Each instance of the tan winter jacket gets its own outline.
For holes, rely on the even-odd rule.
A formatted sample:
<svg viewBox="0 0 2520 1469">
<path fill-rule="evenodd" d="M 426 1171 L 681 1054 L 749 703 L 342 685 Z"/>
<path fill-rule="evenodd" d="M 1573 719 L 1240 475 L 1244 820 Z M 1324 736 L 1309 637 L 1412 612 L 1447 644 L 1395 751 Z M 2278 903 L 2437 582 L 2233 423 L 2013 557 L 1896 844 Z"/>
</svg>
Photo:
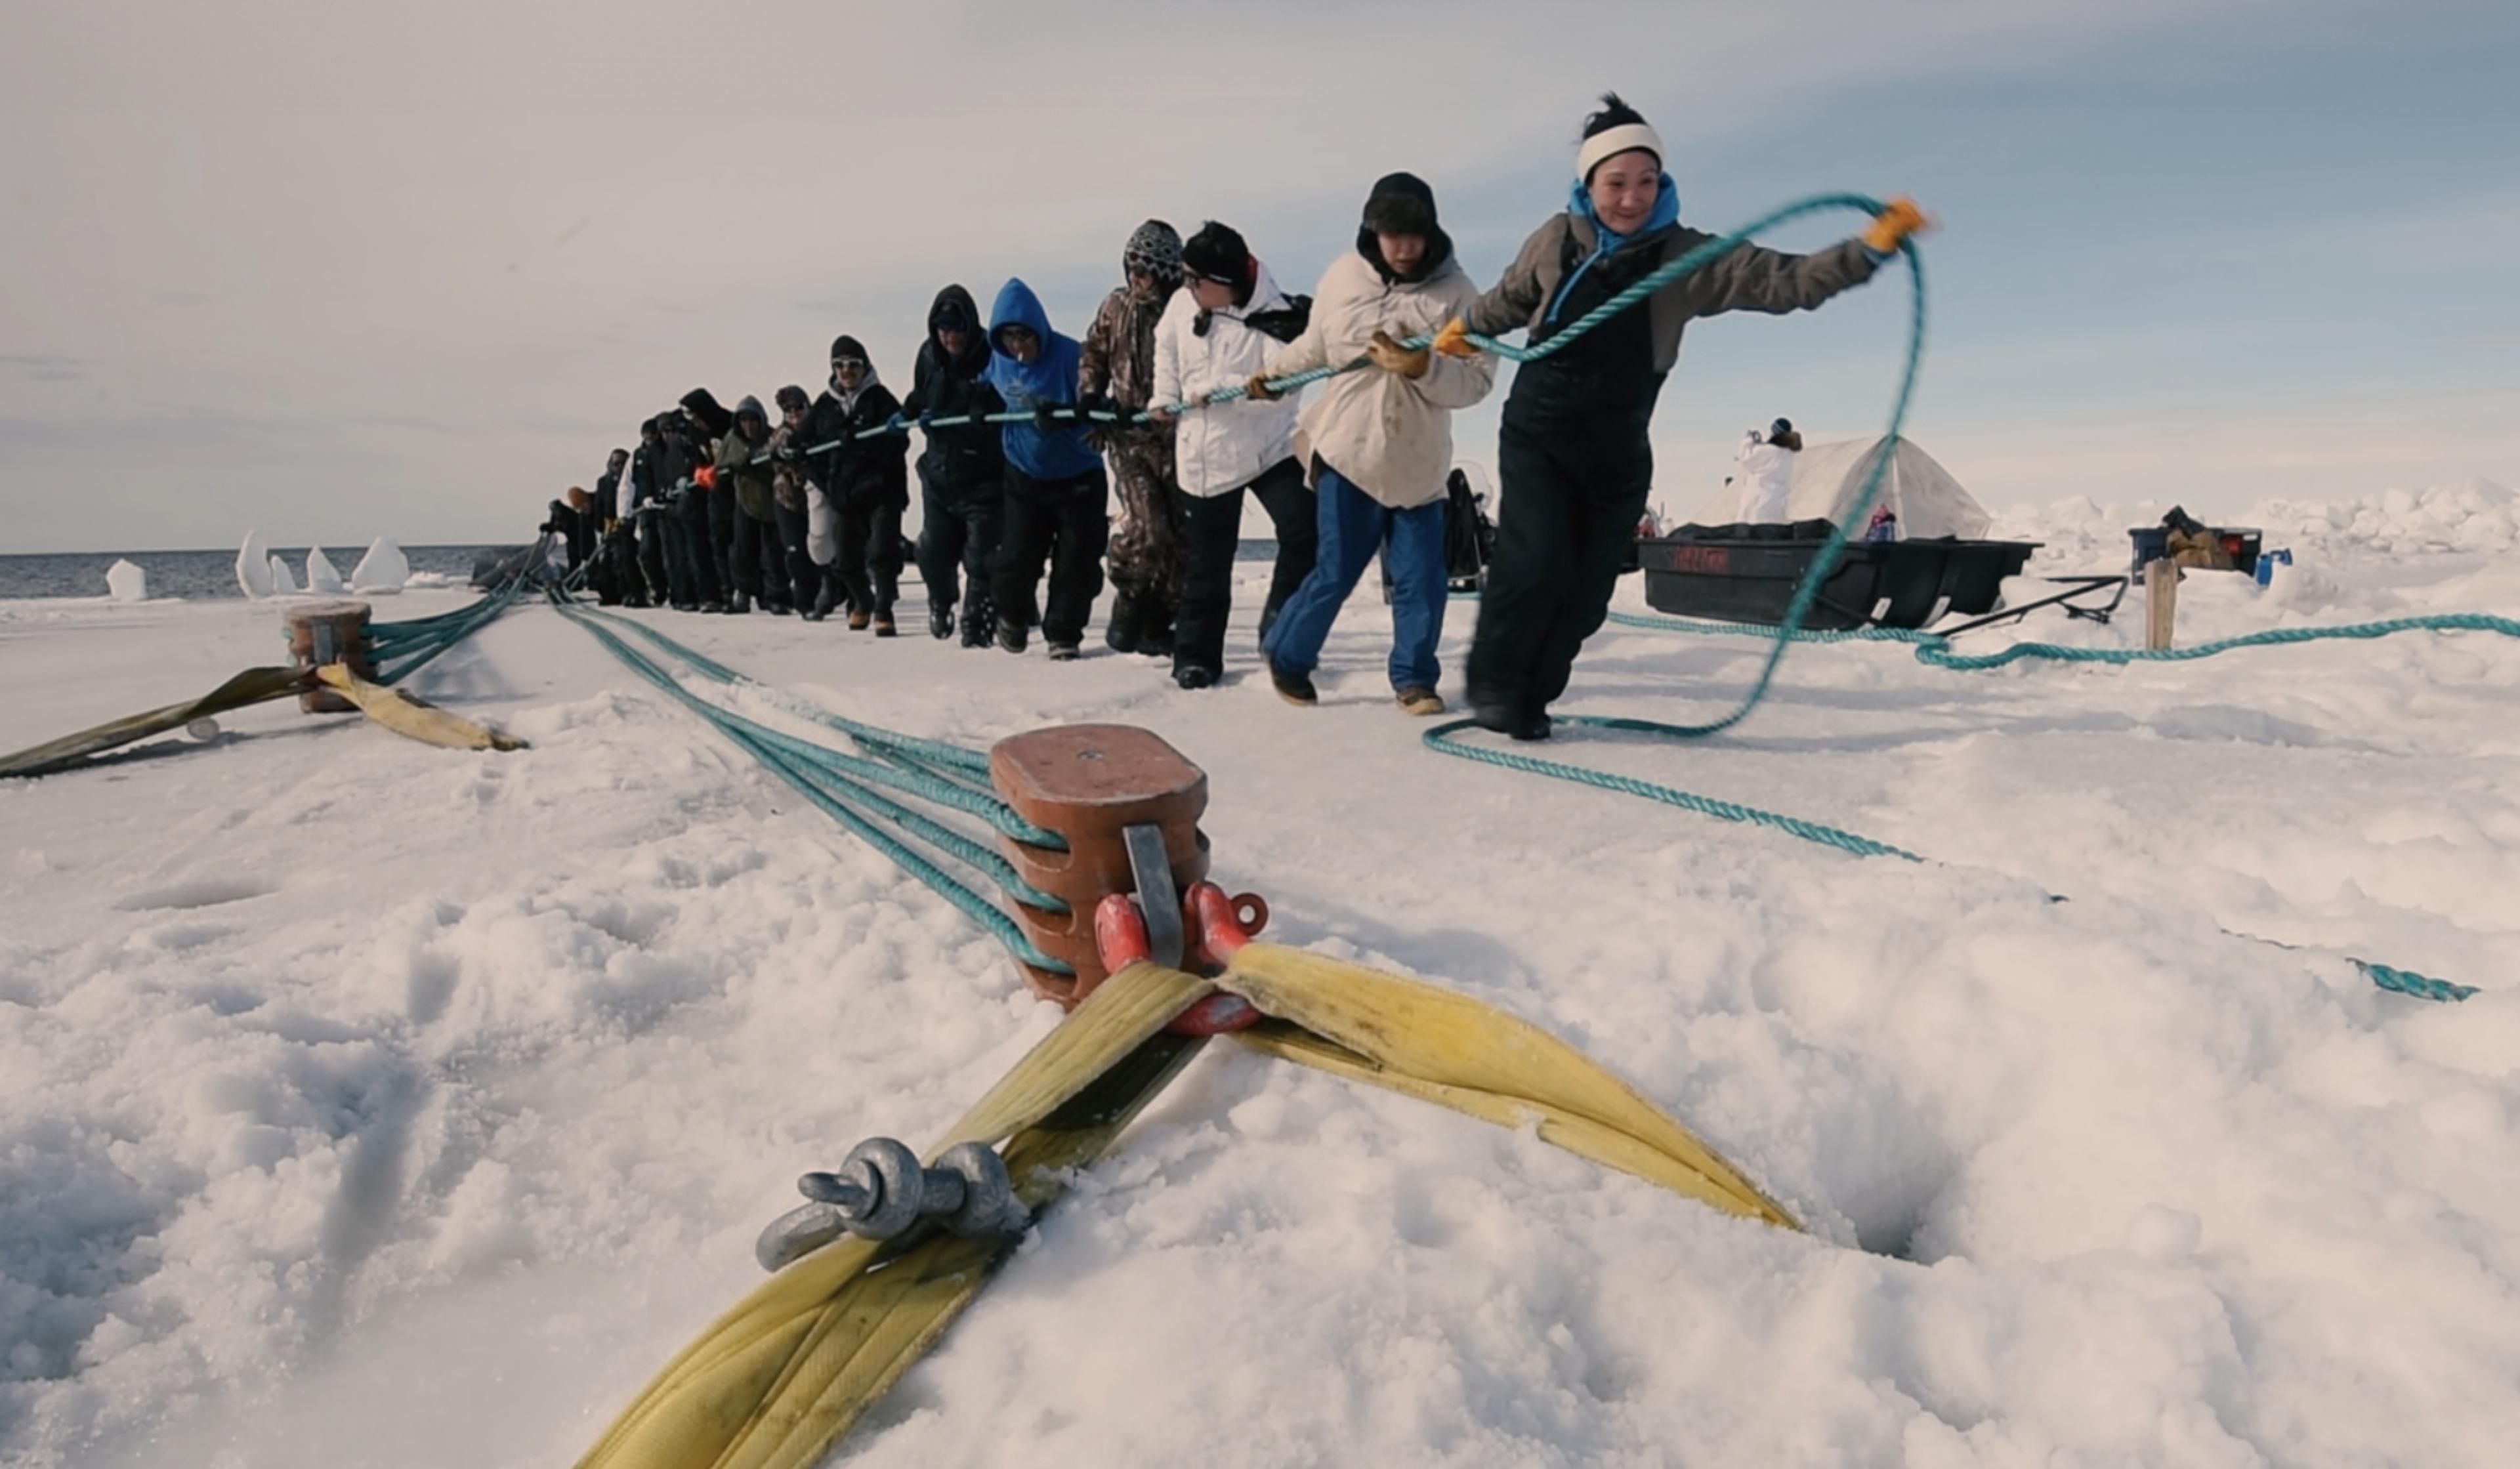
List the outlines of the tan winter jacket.
<svg viewBox="0 0 2520 1469">
<path fill-rule="evenodd" d="M 1478 403 L 1494 386 L 1495 359 L 1484 354 L 1464 361 L 1437 354 L 1424 377 L 1414 380 L 1369 366 L 1323 381 L 1302 415 L 1301 426 L 1311 452 L 1376 501 L 1392 509 L 1410 509 L 1442 500 L 1453 460 L 1451 414 Z M 1351 249 L 1331 264 L 1317 288 L 1309 327 L 1302 335 L 1272 353 L 1263 372 L 1274 378 L 1362 358 L 1376 330 L 1403 341 L 1432 333 L 1478 301 L 1477 289 L 1456 260 L 1447 259 L 1427 281 L 1387 284 L 1367 257 Z"/>
</svg>

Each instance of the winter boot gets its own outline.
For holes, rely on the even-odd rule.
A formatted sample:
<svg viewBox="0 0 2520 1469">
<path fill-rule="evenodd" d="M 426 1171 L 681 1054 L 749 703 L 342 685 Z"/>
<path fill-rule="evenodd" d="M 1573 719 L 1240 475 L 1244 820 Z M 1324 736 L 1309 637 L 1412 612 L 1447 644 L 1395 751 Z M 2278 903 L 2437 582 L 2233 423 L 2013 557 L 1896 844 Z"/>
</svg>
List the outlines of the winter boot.
<svg viewBox="0 0 2520 1469">
<path fill-rule="evenodd" d="M 1082 657 L 1080 645 L 1073 643 L 1051 643 L 1048 647 L 1048 657 L 1053 661 L 1072 661 Z"/>
<path fill-rule="evenodd" d="M 1217 670 L 1202 665 L 1186 663 L 1175 666 L 1173 676 L 1177 686 L 1186 690 L 1196 690 L 1211 687 L 1218 682 Z"/>
<path fill-rule="evenodd" d="M 838 592 L 835 584 L 836 578 L 827 575 L 822 579 L 813 606 L 813 621 L 825 620 L 838 605 Z"/>
<path fill-rule="evenodd" d="M 1275 691 L 1289 703 L 1307 707 L 1318 705 L 1318 692 L 1309 676 L 1282 670 L 1273 659 L 1269 666 L 1270 679 Z"/>
<path fill-rule="evenodd" d="M 1028 630 L 1023 624 L 1009 620 L 1000 622 L 997 628 L 996 643 L 999 647 L 1011 653 L 1020 654 L 1025 651 L 1028 644 Z"/>
<path fill-rule="evenodd" d="M 897 636 L 897 624 L 891 611 L 885 610 L 876 613 L 873 619 L 873 630 L 876 637 L 889 639 Z"/>
<path fill-rule="evenodd" d="M 1168 659 L 1173 656 L 1175 638 L 1175 609 L 1171 603 L 1150 599 L 1142 601 L 1137 651 L 1142 655 Z"/>
<path fill-rule="evenodd" d="M 961 645 L 966 648 L 985 648 L 991 645 L 996 619 L 990 605 L 985 601 L 976 600 L 965 607 L 961 624 Z"/>
<path fill-rule="evenodd" d="M 928 627 L 932 638 L 941 641 L 953 638 L 957 632 L 955 610 L 951 603 L 931 603 L 928 618 Z"/>
<path fill-rule="evenodd" d="M 752 600 L 750 594 L 739 591 L 727 607 L 727 613 L 731 615 L 748 615 L 752 610 Z"/>
<path fill-rule="evenodd" d="M 847 627 L 853 631 L 864 631 L 870 628 L 873 618 L 869 611 L 852 606 L 847 615 Z"/>
<path fill-rule="evenodd" d="M 1552 735 L 1552 724 L 1545 711 L 1526 707 L 1517 700 L 1472 701 L 1471 721 L 1480 728 L 1505 734 L 1517 741 L 1548 740 Z"/>
<path fill-rule="evenodd" d="M 1116 595 L 1106 626 L 1105 642 L 1116 652 L 1127 653 L 1139 651 L 1142 605 L 1138 596 L 1123 592 Z"/>
</svg>

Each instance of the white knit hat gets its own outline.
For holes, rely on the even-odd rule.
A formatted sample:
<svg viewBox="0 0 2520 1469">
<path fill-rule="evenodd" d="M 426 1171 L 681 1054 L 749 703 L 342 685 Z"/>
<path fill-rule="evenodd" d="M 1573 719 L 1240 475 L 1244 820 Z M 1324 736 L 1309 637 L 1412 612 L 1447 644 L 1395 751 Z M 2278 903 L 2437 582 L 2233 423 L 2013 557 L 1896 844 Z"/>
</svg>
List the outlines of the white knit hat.
<svg viewBox="0 0 2520 1469">
<path fill-rule="evenodd" d="M 1578 156 L 1577 172 L 1579 180 L 1588 182 L 1594 170 L 1604 160 L 1621 153 L 1640 149 L 1652 153 L 1659 166 L 1665 156 L 1662 142 L 1652 127 L 1642 121 L 1611 126 L 1582 141 Z"/>
</svg>

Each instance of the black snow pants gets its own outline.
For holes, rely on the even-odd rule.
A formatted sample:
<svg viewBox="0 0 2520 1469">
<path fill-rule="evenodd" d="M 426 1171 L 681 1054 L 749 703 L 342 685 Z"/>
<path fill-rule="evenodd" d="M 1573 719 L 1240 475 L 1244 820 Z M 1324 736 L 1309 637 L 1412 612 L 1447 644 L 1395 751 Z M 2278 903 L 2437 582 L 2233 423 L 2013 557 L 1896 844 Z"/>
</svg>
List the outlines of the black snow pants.
<svg viewBox="0 0 2520 1469">
<path fill-rule="evenodd" d="M 1028 627 L 1038 621 L 1051 645 L 1079 645 L 1104 580 L 1102 561 L 1108 534 L 1107 479 L 1101 469 L 1063 480 L 1038 481 L 1009 467 L 1004 520 L 993 601 L 1000 621 Z M 1046 560 L 1049 564 L 1047 607 L 1042 610 L 1038 598 Z"/>
<path fill-rule="evenodd" d="M 1005 492 L 1002 479 L 971 487 L 938 484 L 922 473 L 922 522 L 916 555 L 931 608 L 952 609 L 961 601 L 967 628 L 975 620 L 982 629 L 993 631 L 991 579 L 1004 529 Z"/>
<path fill-rule="evenodd" d="M 1275 526 L 1278 554 L 1260 622 L 1263 641 L 1280 608 L 1313 570 L 1318 544 L 1318 505 L 1298 460 L 1290 458 L 1269 468 L 1247 486 L 1209 497 L 1187 497 L 1187 576 L 1176 627 L 1173 663 L 1177 670 L 1193 666 L 1221 676 L 1246 489 L 1259 501 Z"/>
<path fill-rule="evenodd" d="M 1508 404 L 1501 431 L 1499 463 L 1501 499 L 1495 556 L 1482 594 L 1467 670 L 1467 696 L 1474 707 L 1538 712 L 1563 694 L 1582 643 L 1603 625 L 1623 559 L 1650 496 L 1653 461 L 1642 421 L 1626 420 L 1588 425 L 1530 422 Z"/>
</svg>

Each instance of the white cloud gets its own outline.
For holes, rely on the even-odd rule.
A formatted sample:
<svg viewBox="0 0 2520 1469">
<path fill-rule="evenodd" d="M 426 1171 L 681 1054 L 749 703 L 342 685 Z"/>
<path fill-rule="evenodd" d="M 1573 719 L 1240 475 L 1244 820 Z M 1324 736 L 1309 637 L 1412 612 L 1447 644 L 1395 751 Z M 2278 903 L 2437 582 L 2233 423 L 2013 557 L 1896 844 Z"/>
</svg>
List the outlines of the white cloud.
<svg viewBox="0 0 2520 1469">
<path fill-rule="evenodd" d="M 2102 8 L 1978 0 L 1920 8 L 1835 1 L 1745 9 L 1621 5 L 350 5 L 165 2 L 21 7 L 0 65 L 0 156 L 13 241 L 0 262 L 0 338 L 14 355 L 76 363 L 76 377 L 0 371 L 0 454 L 19 467 L 0 488 L 24 546 L 222 544 L 248 521 L 304 538 L 471 539 L 518 524 L 680 389 L 701 380 L 740 393 L 815 379 L 830 335 L 856 332 L 899 378 L 933 287 L 960 278 L 983 297 L 1010 272 L 1046 280 L 1055 315 L 1072 327 L 1115 269 L 1118 243 L 1140 217 L 1233 218 L 1297 283 L 1327 262 L 1373 175 L 1404 166 L 1433 178 L 1459 223 L 1518 234 L 1548 202 L 1465 218 L 1463 202 L 1553 166 L 1595 90 L 1620 85 L 1683 151 L 1857 88 L 2048 65 L 2086 46 L 2192 20 L 2196 6 L 2154 0 Z M 249 459 L 174 435 L 115 433 L 122 422 L 227 424 L 259 447 Z"/>
</svg>

